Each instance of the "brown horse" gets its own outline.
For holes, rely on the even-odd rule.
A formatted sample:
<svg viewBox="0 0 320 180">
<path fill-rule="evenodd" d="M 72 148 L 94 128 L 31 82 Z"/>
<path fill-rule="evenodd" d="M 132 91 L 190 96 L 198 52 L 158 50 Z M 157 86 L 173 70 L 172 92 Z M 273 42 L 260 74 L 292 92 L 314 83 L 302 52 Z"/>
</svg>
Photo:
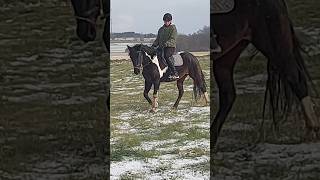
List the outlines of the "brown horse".
<svg viewBox="0 0 320 180">
<path fill-rule="evenodd" d="M 195 98 L 203 96 L 207 104 L 209 103 L 209 99 L 206 88 L 205 78 L 200 66 L 198 59 L 195 56 L 188 52 L 184 52 L 180 53 L 183 61 L 183 65 L 176 67 L 180 78 L 176 80 L 168 79 L 169 71 L 167 71 L 167 68 L 163 61 L 164 60 L 158 60 L 156 56 L 156 51 L 152 48 L 146 45 L 138 44 L 132 47 L 128 46 L 129 54 L 133 66 L 134 74 L 138 75 L 142 72 L 145 82 L 144 96 L 148 102 L 151 106 L 151 111 L 154 112 L 156 111 L 158 104 L 158 93 L 160 85 L 160 82 L 169 82 L 176 81 L 179 92 L 178 97 L 176 101 L 173 106 L 174 109 L 176 109 L 184 93 L 183 83 L 185 79 L 189 76 L 193 79 L 194 83 L 194 94 Z M 153 102 L 150 98 L 148 94 L 152 86 L 154 87 L 153 96 Z"/>
<path fill-rule="evenodd" d="M 218 42 L 222 45 L 223 52 L 219 54 L 211 54 L 214 75 L 219 91 L 219 109 L 211 125 L 211 148 L 213 150 L 222 127 L 231 109 L 236 97 L 233 75 L 234 66 L 242 51 L 251 43 L 268 59 L 268 79 L 266 85 L 265 104 L 268 102 L 271 108 L 274 121 L 276 123 L 276 114 L 281 114 L 285 116 L 295 102 L 301 104 L 303 108 L 305 116 L 305 124 L 309 135 L 315 137 L 319 129 L 319 123 L 317 119 L 309 93 L 308 81 L 310 81 L 310 77 L 305 66 L 304 61 L 300 52 L 300 46 L 294 31 L 293 26 L 288 16 L 287 6 L 283 0 L 235 0 L 235 4 L 234 8 L 231 12 L 223 14 L 215 14 L 211 11 L 211 27 L 214 27 Z"/>
<path fill-rule="evenodd" d="M 96 37 L 97 29 L 97 22 L 98 18 L 101 14 L 101 9 L 103 13 L 103 16 L 101 16 L 101 19 L 105 19 L 105 23 L 103 33 L 103 39 L 106 49 L 106 50 L 109 54 L 110 50 L 110 42 L 109 44 L 110 38 L 110 1 L 108 0 L 71 0 L 72 5 L 74 10 L 74 15 L 76 20 L 77 26 L 76 31 L 79 38 L 86 43 L 90 41 L 94 41 Z M 110 109 L 110 95 L 108 95 L 107 100 L 107 105 L 109 111 Z M 109 62 L 107 62 L 108 67 L 109 66 Z M 109 82 L 106 83 L 110 84 Z"/>
<path fill-rule="evenodd" d="M 101 19 L 105 19 L 105 23 L 104 27 L 103 36 L 104 43 L 108 53 L 109 51 L 110 53 L 110 18 L 109 20 L 110 14 L 110 1 L 108 0 L 71 0 L 77 22 L 77 26 L 76 31 L 79 38 L 85 42 L 87 42 L 95 40 L 97 31 L 96 26 L 97 28 L 97 20 L 98 18 L 101 14 L 101 9 L 103 12 L 103 16 L 101 16 Z"/>
</svg>

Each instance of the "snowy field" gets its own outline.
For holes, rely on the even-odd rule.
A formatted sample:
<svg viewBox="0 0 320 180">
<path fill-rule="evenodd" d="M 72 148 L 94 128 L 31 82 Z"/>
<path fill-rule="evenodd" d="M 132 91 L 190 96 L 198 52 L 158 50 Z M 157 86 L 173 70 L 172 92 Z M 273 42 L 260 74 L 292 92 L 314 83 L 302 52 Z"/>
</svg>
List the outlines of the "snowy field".
<svg viewBox="0 0 320 180">
<path fill-rule="evenodd" d="M 171 83 L 161 83 L 159 94 L 159 109 L 157 113 L 149 113 L 150 107 L 143 96 L 144 80 L 142 75 L 134 75 L 131 61 L 116 62 L 111 64 L 111 167 L 111 179 L 200 179 L 209 179 L 209 153 L 210 149 L 209 132 L 209 127 L 210 107 L 206 106 L 203 99 L 196 103 L 193 99 L 192 94 L 192 79 L 188 78 L 185 82 L 185 93 L 176 111 L 171 109 L 178 95 L 178 91 L 175 82 Z M 203 56 L 200 61 L 205 75 L 208 87 L 209 89 L 209 58 Z M 149 94 L 152 95 L 152 89 Z"/>
</svg>

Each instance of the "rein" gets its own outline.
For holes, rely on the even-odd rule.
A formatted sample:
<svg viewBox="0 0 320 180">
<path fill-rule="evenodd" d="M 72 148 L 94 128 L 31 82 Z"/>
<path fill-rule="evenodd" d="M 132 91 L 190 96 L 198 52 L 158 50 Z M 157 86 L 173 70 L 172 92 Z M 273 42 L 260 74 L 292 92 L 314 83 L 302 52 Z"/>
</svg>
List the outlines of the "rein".
<svg viewBox="0 0 320 180">
<path fill-rule="evenodd" d="M 76 16 L 75 17 L 76 19 L 85 21 L 95 26 L 96 26 L 96 22 L 93 20 L 92 19 L 79 16 L 74 15 Z"/>
<path fill-rule="evenodd" d="M 90 18 L 89 16 L 98 11 L 100 11 L 100 7 L 96 6 L 94 8 L 90 9 L 83 14 L 85 15 L 81 15 L 75 14 L 75 16 L 74 17 L 79 20 L 85 21 L 91 24 L 95 27 L 96 27 L 96 21 L 91 19 Z"/>
<path fill-rule="evenodd" d="M 134 65 L 134 69 L 138 69 L 141 70 L 145 67 L 151 64 L 151 62 L 147 63 L 148 64 L 143 65 L 141 60 L 141 56 L 143 56 L 142 51 L 138 51 L 136 52 L 140 55 L 138 55 L 139 65 L 135 66 Z"/>
</svg>

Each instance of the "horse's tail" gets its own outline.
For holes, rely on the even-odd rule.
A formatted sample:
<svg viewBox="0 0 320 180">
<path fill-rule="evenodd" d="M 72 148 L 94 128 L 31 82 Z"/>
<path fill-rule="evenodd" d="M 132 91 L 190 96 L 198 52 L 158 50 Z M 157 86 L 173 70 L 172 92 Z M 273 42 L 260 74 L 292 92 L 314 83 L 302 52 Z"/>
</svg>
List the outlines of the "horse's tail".
<svg viewBox="0 0 320 180">
<path fill-rule="evenodd" d="M 205 77 L 201 69 L 201 67 L 199 61 L 195 56 L 188 52 L 184 52 L 180 54 L 184 59 L 188 58 L 188 68 L 190 77 L 194 80 L 194 84 L 193 91 L 195 100 L 198 100 L 203 94 L 207 92 L 207 86 L 205 81 Z"/>
<path fill-rule="evenodd" d="M 295 58 L 298 63 L 299 67 L 303 73 L 306 78 L 308 84 L 309 82 L 311 86 L 309 87 L 311 88 L 310 90 L 314 91 L 317 97 L 319 96 L 314 84 L 310 75 L 309 71 L 307 70 L 305 62 L 302 56 L 301 52 L 307 53 L 302 47 L 298 39 L 291 22 L 290 21 L 292 35 L 293 35 L 294 53 Z"/>
<path fill-rule="evenodd" d="M 265 116 L 265 112 L 266 108 L 267 100 L 269 100 L 269 106 L 273 121 L 275 127 L 278 128 L 278 119 L 286 119 L 291 111 L 292 112 L 293 108 L 299 108 L 300 102 L 297 96 L 294 92 L 301 88 L 299 87 L 295 88 L 287 78 L 287 74 L 286 70 L 280 70 L 287 66 L 293 66 L 290 70 L 294 71 L 295 75 L 300 79 L 301 85 L 301 86 L 305 86 L 308 91 L 308 82 L 311 82 L 311 79 L 306 67 L 304 60 L 301 53 L 301 46 L 296 35 L 292 24 L 289 18 L 290 34 L 292 38 L 292 43 L 293 47 L 291 57 L 286 57 L 293 61 L 287 61 L 288 64 L 281 64 L 280 69 L 274 65 L 272 61 L 268 61 L 267 69 L 268 73 L 268 78 L 266 88 L 264 104 L 263 113 L 263 117 Z M 276 39 L 273 36 L 272 39 Z M 294 72 L 290 72 L 291 74 Z"/>
</svg>

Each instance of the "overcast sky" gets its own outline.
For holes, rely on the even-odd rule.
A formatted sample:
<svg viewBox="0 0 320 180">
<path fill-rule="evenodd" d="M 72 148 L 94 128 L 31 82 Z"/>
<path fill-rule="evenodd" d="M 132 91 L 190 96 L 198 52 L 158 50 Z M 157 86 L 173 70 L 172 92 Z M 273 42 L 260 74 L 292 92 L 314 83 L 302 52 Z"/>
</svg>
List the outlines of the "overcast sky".
<svg viewBox="0 0 320 180">
<path fill-rule="evenodd" d="M 111 0 L 111 14 L 112 32 L 124 32 L 133 31 L 139 33 L 152 33 L 156 34 L 158 30 L 163 24 L 162 18 L 164 14 L 168 12 L 173 15 L 173 23 L 176 24 L 177 29 L 178 33 L 187 34 L 193 33 L 197 31 L 205 26 L 209 26 L 210 20 L 209 14 L 210 8 L 210 0 Z"/>
</svg>

